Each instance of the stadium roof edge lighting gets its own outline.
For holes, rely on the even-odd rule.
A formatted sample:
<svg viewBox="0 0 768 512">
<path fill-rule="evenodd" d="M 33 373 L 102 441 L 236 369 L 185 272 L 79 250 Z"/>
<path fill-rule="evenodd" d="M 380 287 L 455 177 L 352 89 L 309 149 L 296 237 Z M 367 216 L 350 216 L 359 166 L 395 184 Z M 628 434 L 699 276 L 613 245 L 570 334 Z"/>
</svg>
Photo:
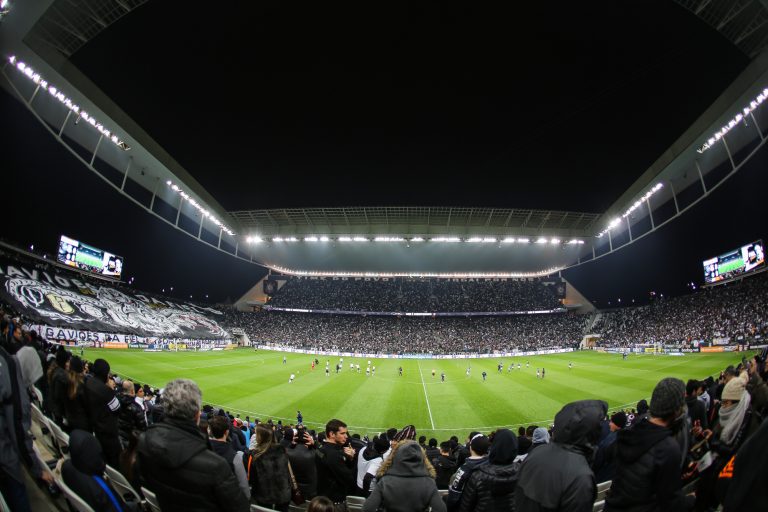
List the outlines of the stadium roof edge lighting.
<svg viewBox="0 0 768 512">
<path fill-rule="evenodd" d="M 596 235 L 599 239 L 611 230 L 621 224 L 622 219 L 629 217 L 630 215 L 647 201 L 656 193 L 663 188 L 663 183 L 657 183 L 649 190 L 639 198 L 621 214 L 621 218 L 617 217 L 613 218 L 609 223 L 607 227 Z"/>
<path fill-rule="evenodd" d="M 200 213 L 202 217 L 207 218 L 215 225 L 232 237 L 236 233 L 224 224 L 207 209 L 202 205 L 188 193 L 171 180 L 167 180 L 166 185 L 173 191 L 178 193 L 182 199 L 186 201 Z M 248 237 L 251 238 L 258 238 L 260 242 L 262 238 L 256 237 Z M 246 241 L 249 241 L 247 237 Z"/>
<path fill-rule="evenodd" d="M 106 138 L 118 147 L 125 151 L 132 149 L 125 141 L 121 139 L 110 130 L 106 128 L 92 116 L 82 109 L 67 96 L 46 80 L 30 66 L 17 59 L 15 55 L 11 55 L 8 60 L 12 66 L 42 89 L 46 90 L 70 110 L 88 124 L 95 128 Z"/>
<path fill-rule="evenodd" d="M 768 88 L 764 88 L 750 103 L 742 108 L 741 112 L 737 113 L 734 117 L 729 120 L 705 142 L 697 150 L 698 153 L 703 153 L 711 147 L 740 122 L 744 120 L 746 116 L 750 115 L 761 104 L 768 98 Z"/>
<path fill-rule="evenodd" d="M 464 238 L 460 237 L 436 236 L 438 237 L 425 238 L 421 236 L 406 237 L 400 236 L 377 236 L 369 237 L 349 235 L 342 235 L 330 237 L 326 235 L 309 235 L 301 237 L 282 235 L 276 235 L 266 238 L 260 235 L 251 235 L 246 237 L 246 243 L 258 243 L 266 241 L 279 242 L 297 242 L 302 241 L 311 243 L 336 241 L 341 242 L 364 242 L 397 243 L 424 242 L 447 243 L 496 244 L 530 244 L 532 239 L 525 237 L 517 237 L 509 236 L 505 237 L 473 236 Z M 566 237 L 567 241 L 560 237 L 538 237 L 534 243 L 556 245 L 560 244 L 569 245 L 582 245 L 586 243 L 583 239 Z"/>
<path fill-rule="evenodd" d="M 415 272 L 365 272 L 343 271 L 316 271 L 291 269 L 279 266 L 267 265 L 271 270 L 287 275 L 307 277 L 347 277 L 380 278 L 410 277 L 415 278 L 443 278 L 448 279 L 452 278 L 461 279 L 477 278 L 481 279 L 502 278 L 536 278 L 549 276 L 558 272 L 565 267 L 556 267 L 536 272 Z"/>
</svg>

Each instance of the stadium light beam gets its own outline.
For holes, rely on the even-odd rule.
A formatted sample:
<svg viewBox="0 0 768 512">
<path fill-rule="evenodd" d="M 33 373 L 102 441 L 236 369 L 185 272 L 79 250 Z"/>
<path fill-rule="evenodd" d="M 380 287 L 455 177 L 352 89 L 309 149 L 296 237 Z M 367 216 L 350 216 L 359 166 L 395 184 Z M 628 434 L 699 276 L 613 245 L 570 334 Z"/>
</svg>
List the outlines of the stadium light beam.
<svg viewBox="0 0 768 512">
<path fill-rule="evenodd" d="M 768 98 L 768 88 L 765 88 L 746 106 L 742 108 L 742 112 L 738 113 L 726 123 L 705 142 L 696 151 L 701 154 L 713 146 L 718 141 L 722 138 L 740 122 L 741 122 L 756 109 L 761 104 Z"/>
<path fill-rule="evenodd" d="M 218 227 L 229 235 L 231 236 L 236 235 L 234 231 L 225 225 L 214 216 L 206 209 L 186 192 L 170 180 L 167 180 L 166 183 L 173 191 L 179 193 L 183 200 L 188 201 L 190 205 L 194 207 L 203 217 L 207 218 Z"/>
</svg>

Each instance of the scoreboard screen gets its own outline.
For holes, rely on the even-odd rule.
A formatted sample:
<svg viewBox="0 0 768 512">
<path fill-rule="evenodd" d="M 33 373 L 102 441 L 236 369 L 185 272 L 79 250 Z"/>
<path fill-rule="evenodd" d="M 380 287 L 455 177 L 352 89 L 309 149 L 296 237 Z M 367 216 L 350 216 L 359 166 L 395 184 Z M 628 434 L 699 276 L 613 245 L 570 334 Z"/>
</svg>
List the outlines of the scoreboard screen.
<svg viewBox="0 0 768 512">
<path fill-rule="evenodd" d="M 713 283 L 728 280 L 759 268 L 764 267 L 765 263 L 764 246 L 762 241 L 756 241 L 717 257 L 706 260 L 703 263 L 705 279 L 705 283 Z"/>
<path fill-rule="evenodd" d="M 69 237 L 62 235 L 60 239 L 57 255 L 57 260 L 61 263 L 85 271 L 117 279 L 119 279 L 122 273 L 123 263 L 123 258 L 108 252 L 83 243 Z"/>
</svg>

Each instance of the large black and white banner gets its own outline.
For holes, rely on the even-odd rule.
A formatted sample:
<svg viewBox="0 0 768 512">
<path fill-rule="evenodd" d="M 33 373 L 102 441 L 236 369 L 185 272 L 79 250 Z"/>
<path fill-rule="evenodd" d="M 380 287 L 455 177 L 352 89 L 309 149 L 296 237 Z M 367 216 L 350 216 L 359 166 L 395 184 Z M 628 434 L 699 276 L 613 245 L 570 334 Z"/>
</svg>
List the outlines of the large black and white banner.
<svg viewBox="0 0 768 512">
<path fill-rule="evenodd" d="M 104 284 L 95 284 L 48 270 L 42 270 L 4 258 L 0 258 L 0 297 L 25 317 L 41 324 L 88 331 L 150 337 L 196 339 L 225 339 L 231 337 L 215 320 L 223 318 L 223 313 L 213 308 L 188 303 L 163 300 L 126 289 L 120 289 Z"/>
</svg>

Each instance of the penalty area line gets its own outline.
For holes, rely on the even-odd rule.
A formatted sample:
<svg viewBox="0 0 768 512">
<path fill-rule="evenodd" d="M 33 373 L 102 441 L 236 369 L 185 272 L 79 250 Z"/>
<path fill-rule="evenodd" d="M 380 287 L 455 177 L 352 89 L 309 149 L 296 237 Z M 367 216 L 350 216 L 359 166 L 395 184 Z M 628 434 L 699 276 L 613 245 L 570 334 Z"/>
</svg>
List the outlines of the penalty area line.
<svg viewBox="0 0 768 512">
<path fill-rule="evenodd" d="M 431 408 L 429 402 L 425 383 L 423 378 L 423 374 L 420 365 L 420 363 L 417 359 L 417 364 L 418 366 L 425 397 L 426 402 L 428 410 L 430 421 L 433 430 L 435 430 L 435 427 L 431 412 Z"/>
</svg>

